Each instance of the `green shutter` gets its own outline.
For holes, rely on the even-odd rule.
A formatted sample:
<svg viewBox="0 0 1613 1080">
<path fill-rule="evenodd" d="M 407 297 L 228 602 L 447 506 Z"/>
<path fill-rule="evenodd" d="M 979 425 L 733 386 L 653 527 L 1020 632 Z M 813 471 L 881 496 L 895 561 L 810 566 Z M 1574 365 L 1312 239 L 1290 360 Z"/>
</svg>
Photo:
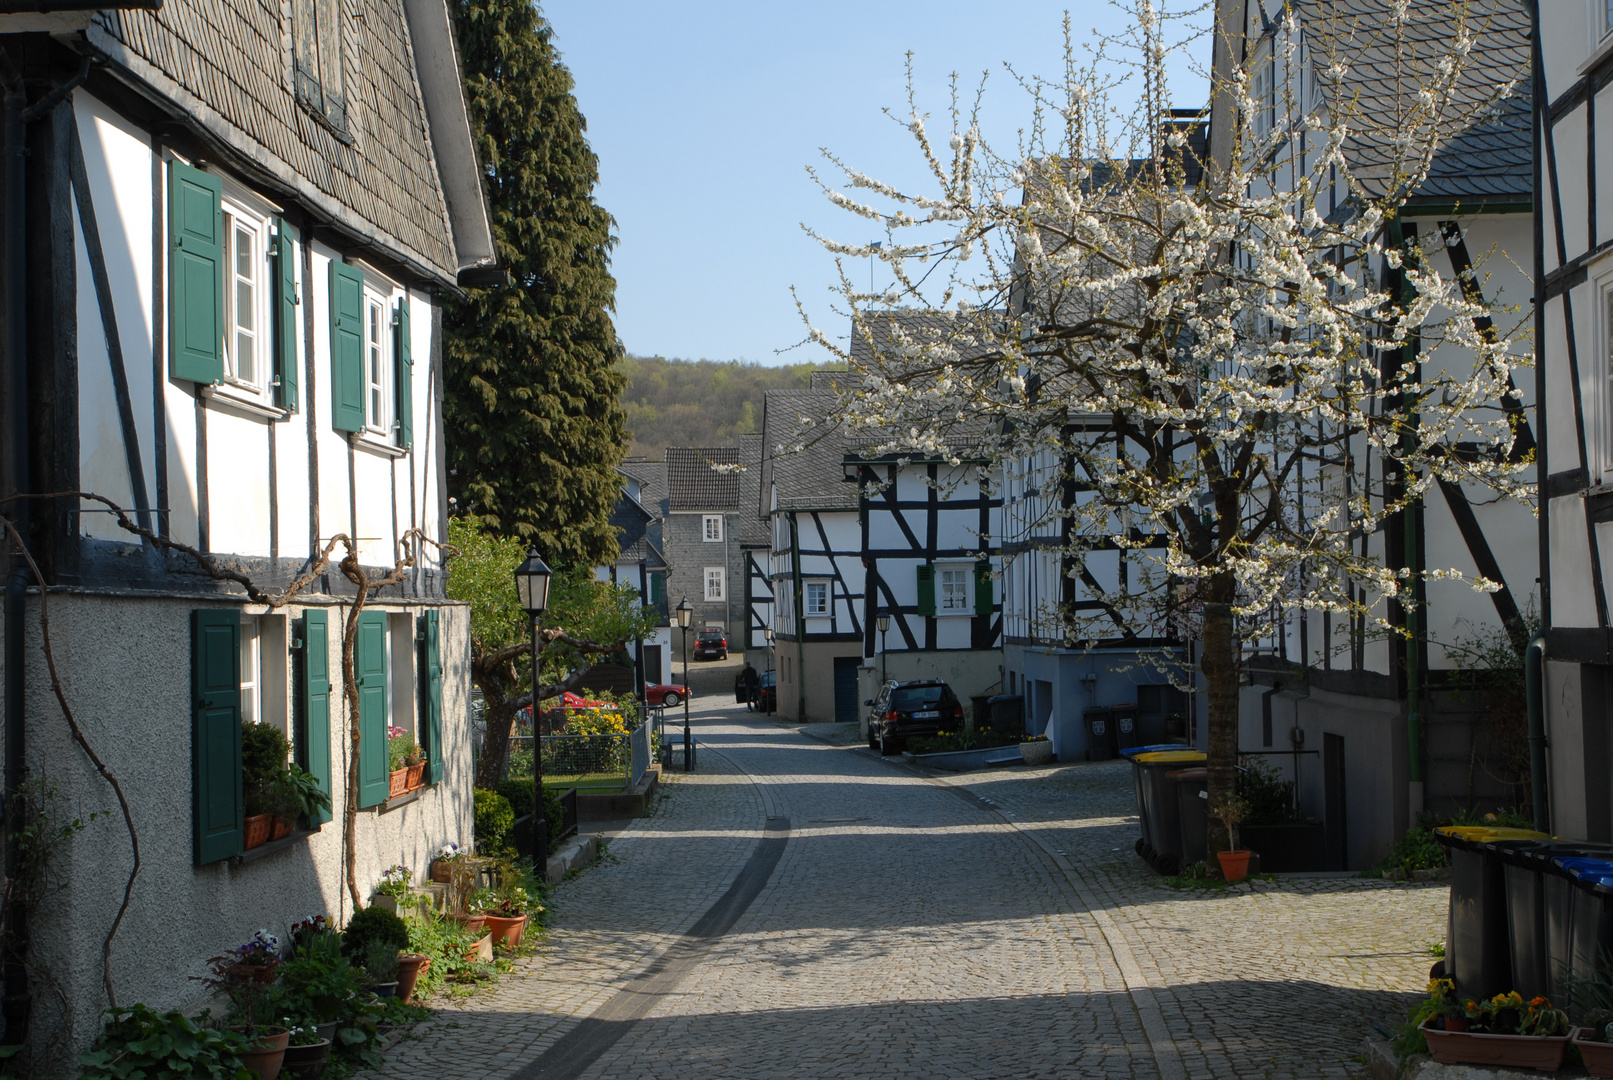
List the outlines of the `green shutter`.
<svg viewBox="0 0 1613 1080">
<path fill-rule="evenodd" d="M 426 641 L 426 712 L 428 723 L 428 779 L 432 784 L 444 779 L 443 728 L 443 672 L 441 658 L 439 611 L 428 611 L 425 616 Z"/>
<path fill-rule="evenodd" d="M 276 266 L 275 315 L 273 324 L 276 371 L 277 403 L 294 414 L 299 408 L 299 355 L 296 313 L 299 300 L 296 285 L 294 236 L 290 225 L 282 219 L 277 222 L 274 250 Z"/>
<path fill-rule="evenodd" d="M 355 655 L 355 673 L 359 698 L 359 727 L 360 731 L 358 804 L 361 808 L 384 804 L 389 796 L 389 763 L 387 741 L 387 672 L 385 658 L 386 616 L 385 612 L 362 612 L 359 617 Z"/>
<path fill-rule="evenodd" d="M 662 603 L 664 599 L 664 575 L 660 573 L 650 573 L 649 578 L 649 605 L 656 605 Z"/>
<path fill-rule="evenodd" d="M 922 616 L 934 616 L 936 612 L 934 566 L 929 564 L 917 566 L 917 600 L 918 614 Z"/>
<path fill-rule="evenodd" d="M 399 431 L 398 444 L 405 449 L 412 448 L 412 390 L 413 368 L 410 311 L 411 307 L 410 298 L 406 295 L 398 301 L 395 318 L 395 382 Z"/>
<path fill-rule="evenodd" d="M 209 609 L 192 611 L 193 761 L 193 846 L 195 862 L 200 866 L 240 854 L 243 837 L 243 802 L 239 659 L 240 653 L 240 615 L 234 610 Z"/>
<path fill-rule="evenodd" d="M 330 697 L 331 691 L 327 611 L 310 610 L 304 613 L 303 639 L 302 736 L 297 747 L 299 762 L 302 768 L 318 780 L 322 791 L 328 795 L 332 794 L 330 731 Z M 318 822 L 331 821 L 331 811 L 323 810 L 318 813 Z"/>
<path fill-rule="evenodd" d="M 977 562 L 974 569 L 975 585 L 975 614 L 981 616 L 989 616 L 993 613 L 994 605 L 993 580 L 990 563 Z"/>
<path fill-rule="evenodd" d="M 169 162 L 169 377 L 210 384 L 222 381 L 224 371 L 223 352 L 223 235 L 220 179 L 177 161 Z"/>
<path fill-rule="evenodd" d="M 364 430 L 366 413 L 365 402 L 363 284 L 363 270 L 333 259 L 330 264 L 329 293 L 330 308 L 332 424 L 338 430 L 356 432 Z"/>
</svg>

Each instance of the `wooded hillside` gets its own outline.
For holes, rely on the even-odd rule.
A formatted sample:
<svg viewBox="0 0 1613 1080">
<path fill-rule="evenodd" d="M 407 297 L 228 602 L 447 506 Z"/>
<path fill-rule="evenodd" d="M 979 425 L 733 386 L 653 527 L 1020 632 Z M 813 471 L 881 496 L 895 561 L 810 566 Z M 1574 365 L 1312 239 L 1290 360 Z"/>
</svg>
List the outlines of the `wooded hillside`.
<svg viewBox="0 0 1613 1080">
<path fill-rule="evenodd" d="M 666 446 L 708 446 L 735 445 L 739 435 L 759 431 L 765 391 L 807 387 L 809 372 L 822 366 L 809 364 L 773 366 L 746 363 L 625 356 L 618 365 L 627 380 L 622 399 L 631 441 L 629 455 L 660 459 Z"/>
</svg>

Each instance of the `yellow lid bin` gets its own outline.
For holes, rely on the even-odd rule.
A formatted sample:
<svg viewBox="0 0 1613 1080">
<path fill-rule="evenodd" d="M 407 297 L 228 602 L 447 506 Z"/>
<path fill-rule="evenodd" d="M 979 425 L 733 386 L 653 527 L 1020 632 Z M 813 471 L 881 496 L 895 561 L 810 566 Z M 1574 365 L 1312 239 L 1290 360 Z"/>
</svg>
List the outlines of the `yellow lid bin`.
<svg viewBox="0 0 1613 1080">
<path fill-rule="evenodd" d="M 1176 750 L 1174 751 L 1155 751 L 1134 755 L 1133 761 L 1143 764 L 1166 764 L 1199 763 L 1207 760 L 1207 756 L 1204 752 L 1187 750 Z"/>
</svg>

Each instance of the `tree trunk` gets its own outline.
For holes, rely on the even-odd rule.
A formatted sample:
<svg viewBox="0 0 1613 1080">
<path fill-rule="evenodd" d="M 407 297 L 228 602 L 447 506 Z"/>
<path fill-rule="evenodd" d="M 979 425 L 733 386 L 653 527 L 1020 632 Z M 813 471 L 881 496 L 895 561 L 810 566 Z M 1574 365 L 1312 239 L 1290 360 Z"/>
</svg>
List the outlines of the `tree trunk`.
<svg viewBox="0 0 1613 1080">
<path fill-rule="evenodd" d="M 1233 614 L 1229 601 L 1213 601 L 1205 605 L 1200 670 L 1206 681 L 1208 705 L 1208 735 L 1207 790 L 1210 806 L 1214 807 L 1221 797 L 1235 793 L 1239 722 L 1238 653 Z M 1230 841 L 1224 825 L 1210 817 L 1207 868 L 1212 876 L 1220 876 L 1219 864 L 1213 853 L 1229 849 Z M 1230 581 L 1213 580 L 1211 584 L 1212 596 L 1230 591 Z"/>
<path fill-rule="evenodd" d="M 516 710 L 506 696 L 503 681 L 496 673 L 483 673 L 478 671 L 475 677 L 477 685 L 482 691 L 485 709 L 484 716 L 485 731 L 483 745 L 477 764 L 475 787 L 494 791 L 502 777 L 508 757 L 510 736 Z"/>
</svg>

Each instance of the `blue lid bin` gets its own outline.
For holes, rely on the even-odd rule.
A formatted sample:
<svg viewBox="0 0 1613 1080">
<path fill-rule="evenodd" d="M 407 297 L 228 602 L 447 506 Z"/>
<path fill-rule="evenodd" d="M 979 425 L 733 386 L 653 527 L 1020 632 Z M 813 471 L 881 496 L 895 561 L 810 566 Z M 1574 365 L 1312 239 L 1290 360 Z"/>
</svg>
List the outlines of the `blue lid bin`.
<svg viewBox="0 0 1613 1080">
<path fill-rule="evenodd" d="M 1605 980 L 1613 970 L 1613 862 L 1604 857 L 1580 856 L 1560 856 L 1551 860 L 1561 877 L 1572 882 L 1569 942 L 1566 986 L 1568 993 L 1564 996 L 1573 1003 L 1576 988 L 1593 980 Z"/>
<path fill-rule="evenodd" d="M 1553 840 L 1528 848 L 1520 848 L 1507 854 L 1511 860 L 1528 866 L 1538 880 L 1540 932 L 1550 996 L 1564 1005 L 1569 1003 L 1567 992 L 1571 961 L 1575 883 L 1572 875 L 1564 873 L 1556 863 L 1561 858 L 1588 857 L 1613 860 L 1613 845 L 1598 842 Z"/>
</svg>

